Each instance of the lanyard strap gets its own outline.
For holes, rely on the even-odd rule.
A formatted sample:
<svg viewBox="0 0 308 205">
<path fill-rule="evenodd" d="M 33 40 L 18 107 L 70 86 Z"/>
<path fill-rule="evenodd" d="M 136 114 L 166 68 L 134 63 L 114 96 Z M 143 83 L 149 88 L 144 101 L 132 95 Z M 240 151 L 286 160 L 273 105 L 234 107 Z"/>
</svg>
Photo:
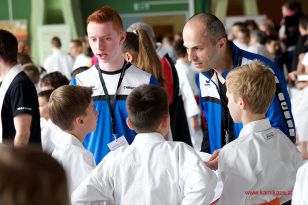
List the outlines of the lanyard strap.
<svg viewBox="0 0 308 205">
<path fill-rule="evenodd" d="M 99 64 L 96 64 L 95 66 L 98 72 L 101 83 L 102 86 L 106 97 L 108 107 L 110 112 L 112 127 L 112 132 L 115 138 L 116 138 L 117 131 L 116 130 L 116 123 L 115 119 L 114 110 L 116 105 L 117 97 L 117 93 L 120 86 L 124 77 L 125 72 L 128 67 L 130 67 L 131 64 L 130 63 L 126 63 L 126 61 L 125 61 L 121 70 L 121 74 L 118 82 L 116 90 L 111 103 L 111 99 L 109 93 L 108 95 L 108 91 L 100 69 Z"/>
<path fill-rule="evenodd" d="M 229 110 L 227 106 L 228 102 L 225 101 L 223 95 L 221 91 L 224 85 L 220 83 L 217 84 L 213 82 L 216 86 L 216 88 L 220 96 L 222 105 L 223 105 L 223 109 L 222 111 L 224 114 L 223 119 L 225 123 L 225 126 L 223 131 L 225 132 L 224 141 L 225 144 L 227 144 L 231 141 L 234 140 L 232 139 L 234 134 L 231 133 L 232 127 L 229 126 L 234 123 L 233 122 L 233 121 Z M 237 64 L 234 64 L 235 67 L 237 67 L 241 66 L 242 61 L 242 57 L 241 50 L 239 50 L 239 52 L 237 60 Z M 216 77 L 218 80 L 219 82 L 219 79 L 216 72 L 215 71 Z"/>
</svg>

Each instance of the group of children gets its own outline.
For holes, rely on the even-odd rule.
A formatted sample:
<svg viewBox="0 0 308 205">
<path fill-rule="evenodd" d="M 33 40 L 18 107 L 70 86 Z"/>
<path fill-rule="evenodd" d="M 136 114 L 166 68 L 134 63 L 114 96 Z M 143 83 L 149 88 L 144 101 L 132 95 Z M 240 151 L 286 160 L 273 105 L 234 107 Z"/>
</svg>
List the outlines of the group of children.
<svg viewBox="0 0 308 205">
<path fill-rule="evenodd" d="M 106 6 L 88 16 L 87 28 L 91 49 L 98 59 L 97 64 L 73 78 L 70 85 L 61 86 L 53 91 L 48 101 L 48 115 L 53 125 L 47 127 L 49 131 L 57 131 L 42 140 L 43 148 L 62 164 L 67 174 L 69 195 L 73 204 L 226 204 L 260 204 L 264 205 L 286 203 L 292 198 L 292 190 L 296 180 L 294 201 L 307 200 L 302 196 L 299 182 L 306 171 L 299 172 L 297 181 L 296 174 L 302 163 L 300 152 L 287 136 L 281 131 L 272 127 L 266 115 L 275 95 L 276 86 L 275 75 L 270 68 L 255 60 L 230 71 L 227 76 L 225 84 L 227 89 L 228 109 L 234 122 L 244 124 L 239 137 L 213 153 L 209 160 L 203 161 L 192 147 L 182 142 L 168 141 L 170 135 L 170 96 L 162 85 L 165 83 L 161 77 L 162 73 L 156 73 L 152 71 L 145 72 L 130 63 L 135 64 L 142 63 L 136 54 L 124 52 L 125 36 L 135 42 L 144 35 L 142 30 L 135 29 L 133 33 L 124 33 L 120 16 Z M 217 193 L 217 180 L 223 183 L 222 193 Z M 177 138 L 177 132 L 172 132 L 173 139 Z M 140 44 L 136 51 L 143 50 Z M 158 66 L 160 59 L 156 59 Z M 216 174 L 211 170 L 218 170 Z M 126 42 L 127 48 L 130 42 Z"/>
<path fill-rule="evenodd" d="M 166 141 L 170 126 L 170 118 L 168 112 L 168 96 L 163 88 L 153 85 L 142 85 L 134 89 L 127 98 L 126 106 L 128 114 L 127 123 L 128 127 L 138 133 L 131 145 L 121 147 L 109 153 L 99 164 L 96 168 L 93 156 L 83 148 L 82 143 L 86 134 L 94 130 L 96 126 L 97 114 L 91 98 L 91 89 L 86 87 L 69 85 L 60 87 L 53 92 L 49 101 L 49 114 L 51 119 L 62 131 L 63 142 L 56 147 L 52 155 L 59 160 L 68 172 L 69 186 L 73 204 L 208 204 L 212 202 L 217 181 L 216 175 L 209 168 L 218 169 L 218 175 L 223 183 L 223 191 L 217 204 L 278 204 L 283 203 L 291 199 L 297 170 L 302 164 L 300 153 L 292 142 L 280 130 L 272 128 L 265 114 L 273 98 L 275 90 L 275 78 L 273 72 L 257 61 L 240 67 L 229 73 L 226 80 L 228 104 L 234 122 L 242 122 L 244 126 L 239 138 L 224 146 L 220 151 L 215 153 L 208 162 L 204 163 L 191 147 L 184 143 Z M 298 197 L 302 189 L 297 188 L 293 196 Z M 302 179 L 298 179 L 296 187 L 300 185 Z"/>
</svg>

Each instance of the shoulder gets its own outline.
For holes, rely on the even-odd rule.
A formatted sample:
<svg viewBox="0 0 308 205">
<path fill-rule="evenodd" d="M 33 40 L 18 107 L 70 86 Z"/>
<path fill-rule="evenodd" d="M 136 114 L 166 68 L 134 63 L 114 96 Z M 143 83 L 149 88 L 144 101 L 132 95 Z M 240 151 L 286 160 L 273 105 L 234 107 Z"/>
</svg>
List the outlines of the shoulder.
<svg viewBox="0 0 308 205">
<path fill-rule="evenodd" d="M 151 74 L 146 72 L 139 68 L 133 65 L 131 65 L 126 71 L 127 74 L 138 75 L 138 76 L 142 76 L 150 78 L 151 76 Z"/>
<path fill-rule="evenodd" d="M 18 88 L 19 89 L 25 90 L 34 91 L 36 94 L 36 90 L 35 87 L 32 82 L 24 72 L 22 71 L 16 76 L 10 85 L 8 89 L 9 90 L 14 90 Z"/>
<path fill-rule="evenodd" d="M 98 76 L 98 72 L 96 68 L 95 69 L 95 65 L 92 66 L 92 67 L 87 70 L 84 71 L 76 75 L 75 77 L 77 84 L 82 85 L 83 85 L 87 82 L 90 82 L 97 78 L 99 81 Z"/>
</svg>

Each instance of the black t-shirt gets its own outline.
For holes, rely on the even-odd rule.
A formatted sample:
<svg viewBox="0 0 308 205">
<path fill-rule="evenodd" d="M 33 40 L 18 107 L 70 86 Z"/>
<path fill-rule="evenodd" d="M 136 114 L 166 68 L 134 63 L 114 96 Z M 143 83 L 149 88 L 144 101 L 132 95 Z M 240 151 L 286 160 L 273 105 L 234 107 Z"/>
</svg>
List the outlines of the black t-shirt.
<svg viewBox="0 0 308 205">
<path fill-rule="evenodd" d="M 37 93 L 35 87 L 32 82 L 23 71 L 17 75 L 11 83 L 5 95 L 1 115 L 2 119 L 3 131 L 3 140 L 13 140 L 15 136 L 16 132 L 13 121 L 14 117 L 20 114 L 28 114 L 32 116 L 31 128 L 31 132 L 30 136 L 29 143 L 37 143 L 41 144 L 41 140 L 40 121 L 39 107 Z"/>
</svg>

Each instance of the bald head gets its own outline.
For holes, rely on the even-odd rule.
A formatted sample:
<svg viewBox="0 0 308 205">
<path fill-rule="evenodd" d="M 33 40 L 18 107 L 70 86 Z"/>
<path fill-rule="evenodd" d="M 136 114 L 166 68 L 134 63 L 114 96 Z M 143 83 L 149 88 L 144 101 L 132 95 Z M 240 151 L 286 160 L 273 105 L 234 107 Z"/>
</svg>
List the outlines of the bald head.
<svg viewBox="0 0 308 205">
<path fill-rule="evenodd" d="M 184 30 L 188 27 L 197 31 L 198 32 L 202 32 L 207 37 L 211 39 L 209 39 L 214 45 L 217 41 L 217 40 L 223 37 L 227 38 L 227 36 L 224 25 L 223 24 L 217 17 L 211 14 L 207 13 L 200 13 L 191 17 L 187 22 L 184 27 Z"/>
</svg>

